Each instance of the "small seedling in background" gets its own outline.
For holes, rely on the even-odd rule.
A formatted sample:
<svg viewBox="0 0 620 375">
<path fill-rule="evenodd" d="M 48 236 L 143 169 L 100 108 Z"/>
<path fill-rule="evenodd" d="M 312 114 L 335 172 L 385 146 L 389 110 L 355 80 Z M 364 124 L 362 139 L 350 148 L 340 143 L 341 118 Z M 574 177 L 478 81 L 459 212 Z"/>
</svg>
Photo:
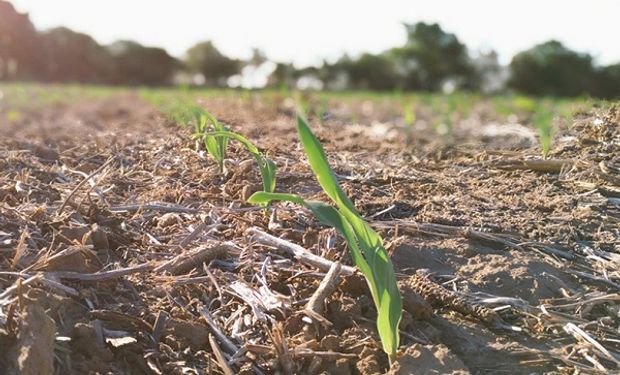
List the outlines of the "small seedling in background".
<svg viewBox="0 0 620 375">
<path fill-rule="evenodd" d="M 407 134 L 406 134 L 408 142 L 412 142 L 413 138 L 413 130 L 416 119 L 416 104 L 414 100 L 409 101 L 407 100 L 403 100 L 401 105 L 403 113 L 403 118 L 404 124 L 406 128 Z"/>
<path fill-rule="evenodd" d="M 19 110 L 15 109 L 10 109 L 6 114 L 6 119 L 9 124 L 15 123 L 19 121 L 22 117 L 21 113 Z"/>
<path fill-rule="evenodd" d="M 293 93 L 293 97 L 298 111 L 301 111 L 302 113 L 309 114 L 311 109 L 310 101 L 309 101 L 307 96 L 302 91 L 296 90 Z"/>
<path fill-rule="evenodd" d="M 547 157 L 547 156 L 550 151 L 552 142 L 553 124 L 553 117 L 552 113 L 542 108 L 539 108 L 534 115 L 533 119 L 534 125 L 538 132 L 543 156 Z"/>
<path fill-rule="evenodd" d="M 455 120 L 459 114 L 459 106 L 458 97 L 454 94 L 449 94 L 446 99 L 447 109 L 444 113 L 444 122 L 446 129 L 444 135 L 447 139 L 451 139 L 454 128 L 454 124 Z"/>
<path fill-rule="evenodd" d="M 523 96 L 519 96 L 514 99 L 514 104 L 517 109 L 524 111 L 528 113 L 533 113 L 536 109 L 536 103 L 533 99 Z"/>
<path fill-rule="evenodd" d="M 324 125 L 329 116 L 328 110 L 329 110 L 328 102 L 327 98 L 320 98 L 320 103 L 318 107 L 315 112 L 315 116 L 320 120 L 321 125 Z"/>
<path fill-rule="evenodd" d="M 215 159 L 219 166 L 221 173 L 223 170 L 223 162 L 225 158 L 228 144 L 228 137 L 217 137 L 209 133 L 212 132 L 223 132 L 227 130 L 216 118 L 206 111 L 198 108 L 194 108 L 195 126 L 196 131 L 195 136 L 204 142 L 205 147 L 210 155 Z"/>
<path fill-rule="evenodd" d="M 443 137 L 445 142 L 450 141 L 452 135 L 454 118 L 456 115 L 457 103 L 454 94 L 446 95 L 443 101 L 435 100 L 431 102 L 432 114 L 433 118 L 432 123 L 434 131 Z"/>
<path fill-rule="evenodd" d="M 492 97 L 491 101 L 493 109 L 500 115 L 506 118 L 516 113 L 512 102 L 508 99 L 504 97 Z"/>
<path fill-rule="evenodd" d="M 388 354 L 390 362 L 394 362 L 399 344 L 399 327 L 402 311 L 402 301 L 396 282 L 395 272 L 389 256 L 383 245 L 381 238 L 359 214 L 351 201 L 342 189 L 328 163 L 327 158 L 320 143 L 310 129 L 305 119 L 298 115 L 297 120 L 298 133 L 311 167 L 324 191 L 336 205 L 337 209 L 320 201 L 307 201 L 295 194 L 289 194 L 262 192 L 257 192 L 250 197 L 248 202 L 256 204 L 266 204 L 272 201 L 287 201 L 302 205 L 310 209 L 321 223 L 334 227 L 345 238 L 355 264 L 365 277 L 370 289 L 377 311 L 377 327 L 384 351 Z"/>
<path fill-rule="evenodd" d="M 199 142 L 203 143 L 207 151 L 215 160 L 218 164 L 220 171 L 223 172 L 223 162 L 226 155 L 226 151 L 228 143 L 228 137 L 216 137 L 207 133 L 211 132 L 226 131 L 226 127 L 221 124 L 218 120 L 207 111 L 201 107 L 195 104 L 188 104 L 191 100 L 190 98 L 182 99 L 178 98 L 168 102 L 166 96 L 152 94 L 148 93 L 144 94 L 150 102 L 161 107 L 166 116 L 173 121 L 186 127 L 190 127 L 193 122 L 194 130 L 193 137 Z"/>
<path fill-rule="evenodd" d="M 403 109 L 403 119 L 406 126 L 409 130 L 411 130 L 416 120 L 416 105 L 415 101 L 404 101 L 402 105 Z"/>
<path fill-rule="evenodd" d="M 215 132 L 209 133 L 205 135 L 219 139 L 223 138 L 235 140 L 242 144 L 252 155 L 255 159 L 260 171 L 264 191 L 269 192 L 274 192 L 276 184 L 276 166 L 274 162 L 261 153 L 255 145 L 246 138 L 237 133 L 229 131 L 219 131 Z"/>
</svg>

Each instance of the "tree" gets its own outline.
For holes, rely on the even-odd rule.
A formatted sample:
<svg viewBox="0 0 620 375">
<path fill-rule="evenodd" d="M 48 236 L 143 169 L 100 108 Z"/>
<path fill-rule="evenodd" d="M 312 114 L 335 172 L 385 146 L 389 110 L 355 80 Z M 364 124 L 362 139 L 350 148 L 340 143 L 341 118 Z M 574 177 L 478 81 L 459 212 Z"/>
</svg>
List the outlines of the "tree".
<svg viewBox="0 0 620 375">
<path fill-rule="evenodd" d="M 387 54 L 376 54 L 365 53 L 356 59 L 352 59 L 346 55 L 333 64 L 329 64 L 325 62 L 319 71 L 319 75 L 326 85 L 330 86 L 335 82 L 344 79 L 349 89 L 374 90 L 382 91 L 394 89 L 398 84 L 398 77 L 396 73 L 394 61 Z"/>
<path fill-rule="evenodd" d="M 578 53 L 567 48 L 559 41 L 551 40 L 533 47 L 514 56 L 509 66 L 510 76 L 508 83 L 509 87 L 523 93 L 541 96 L 545 95 L 558 96 L 576 96 L 592 92 L 592 84 L 595 77 L 595 70 L 592 57 L 587 54 Z"/>
<path fill-rule="evenodd" d="M 396 70 L 403 80 L 404 89 L 435 91 L 440 90 L 446 82 L 451 81 L 459 88 L 470 88 L 474 71 L 469 59 L 466 46 L 460 42 L 454 34 L 444 32 L 438 24 L 427 24 L 423 22 L 413 24 L 405 24 L 407 35 L 407 43 L 402 47 L 393 49 L 389 52 L 395 60 Z"/>
<path fill-rule="evenodd" d="M 593 95 L 608 99 L 620 98 L 620 63 L 607 66 L 598 69 L 596 73 L 595 86 L 593 90 Z"/>
<path fill-rule="evenodd" d="M 221 53 L 214 45 L 211 41 L 207 41 L 199 43 L 192 47 L 187 51 L 186 62 L 187 66 L 192 72 L 202 74 L 207 85 L 218 86 L 225 86 L 228 78 L 233 75 L 240 73 L 241 63 L 239 60 L 229 58 Z"/>
<path fill-rule="evenodd" d="M 17 79 L 35 79 L 40 78 L 44 69 L 41 42 L 36 30 L 30 21 L 28 15 L 18 13 L 11 4 L 5 1 L 0 1 L 0 80 Z"/>
<path fill-rule="evenodd" d="M 76 32 L 64 27 L 57 27 L 42 34 L 48 68 L 47 73 L 47 80 L 59 82 L 109 83 L 113 75 L 114 63 L 108 51 L 88 35 Z"/>
<path fill-rule="evenodd" d="M 275 69 L 271 73 L 268 78 L 267 85 L 271 87 L 285 87 L 290 89 L 295 87 L 297 78 L 298 78 L 298 73 L 296 69 L 293 64 L 287 63 L 276 63 Z"/>
<path fill-rule="evenodd" d="M 265 53 L 261 50 L 257 48 L 253 48 L 252 51 L 252 55 L 249 60 L 244 63 L 249 66 L 253 66 L 257 67 L 269 61 Z"/>
<path fill-rule="evenodd" d="M 134 85 L 163 85 L 170 84 L 174 73 L 179 65 L 178 61 L 167 53 L 164 49 L 152 47 L 146 47 L 134 41 L 117 41 L 106 48 L 114 59 L 114 75 L 113 82 L 116 83 Z"/>
<path fill-rule="evenodd" d="M 489 51 L 479 51 L 471 61 L 472 66 L 474 70 L 474 74 L 472 77 L 472 81 L 469 86 L 478 90 L 482 93 L 487 94 L 496 93 L 502 91 L 505 87 L 507 76 L 507 69 L 499 63 L 497 51 L 491 50 Z"/>
</svg>

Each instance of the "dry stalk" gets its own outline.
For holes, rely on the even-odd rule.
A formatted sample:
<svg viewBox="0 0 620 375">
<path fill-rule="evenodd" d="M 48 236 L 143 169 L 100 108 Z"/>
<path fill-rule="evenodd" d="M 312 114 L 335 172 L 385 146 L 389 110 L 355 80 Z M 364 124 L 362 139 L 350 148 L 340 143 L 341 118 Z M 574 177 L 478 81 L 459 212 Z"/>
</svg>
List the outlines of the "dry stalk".
<svg viewBox="0 0 620 375">
<path fill-rule="evenodd" d="M 94 176 L 100 172 L 114 161 L 117 157 L 112 157 L 94 171 L 86 177 L 79 183 L 74 188 L 65 199 L 63 203 L 60 207 L 58 211 L 58 215 L 61 214 L 73 195 L 87 182 Z"/>
<path fill-rule="evenodd" d="M 318 314 L 322 314 L 324 309 L 324 304 L 326 300 L 333 292 L 335 290 L 338 283 L 342 268 L 341 262 L 334 262 L 317 289 L 312 296 L 306 305 L 306 309 L 314 312 Z"/>
<path fill-rule="evenodd" d="M 257 228 L 254 227 L 247 229 L 246 234 L 251 236 L 260 244 L 273 247 L 285 252 L 293 256 L 301 262 L 307 265 L 315 267 L 324 272 L 328 272 L 334 262 L 312 253 L 309 251 L 298 245 L 266 233 Z M 341 269 L 342 274 L 349 276 L 355 273 L 356 269 L 353 267 L 344 265 Z"/>
<path fill-rule="evenodd" d="M 107 208 L 109 211 L 115 213 L 125 212 L 132 213 L 144 210 L 148 210 L 167 213 L 183 213 L 192 214 L 199 213 L 201 210 L 170 204 L 163 204 L 155 202 L 151 203 L 139 204 L 127 205 L 115 206 Z"/>
<path fill-rule="evenodd" d="M 121 277 L 137 273 L 147 272 L 153 270 L 154 266 L 152 263 L 143 263 L 137 265 L 113 270 L 87 274 L 88 273 L 69 272 L 71 271 L 63 272 L 50 272 L 45 274 L 60 279 L 66 279 L 84 281 L 102 281 Z"/>
<path fill-rule="evenodd" d="M 204 263 L 208 263 L 216 259 L 222 259 L 228 256 L 232 253 L 238 252 L 238 247 L 231 243 L 223 243 L 213 246 L 201 247 L 188 252 L 184 252 L 160 265 L 153 270 L 156 272 L 167 272 L 173 275 L 180 275 L 188 272 Z"/>
<path fill-rule="evenodd" d="M 209 342 L 215 356 L 220 367 L 225 375 L 233 375 L 235 374 L 231 367 L 228 364 L 217 342 L 214 338 L 212 334 L 209 334 Z"/>
</svg>

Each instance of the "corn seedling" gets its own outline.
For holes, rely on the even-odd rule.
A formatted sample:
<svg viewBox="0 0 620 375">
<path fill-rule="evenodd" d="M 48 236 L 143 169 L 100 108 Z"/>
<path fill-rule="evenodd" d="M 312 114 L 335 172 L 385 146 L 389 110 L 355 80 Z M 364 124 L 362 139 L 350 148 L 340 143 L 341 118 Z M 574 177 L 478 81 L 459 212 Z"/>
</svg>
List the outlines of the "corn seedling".
<svg viewBox="0 0 620 375">
<path fill-rule="evenodd" d="M 295 104 L 298 109 L 304 113 L 310 113 L 310 104 L 308 100 L 307 95 L 302 91 L 298 90 L 294 90 L 292 93 L 292 97 L 294 100 Z"/>
<path fill-rule="evenodd" d="M 534 124 L 538 131 L 543 156 L 547 156 L 550 150 L 552 142 L 553 122 L 553 117 L 552 113 L 546 110 L 539 108 L 536 112 L 533 119 Z"/>
<path fill-rule="evenodd" d="M 7 122 L 11 124 L 14 123 L 19 122 L 22 117 L 22 115 L 20 111 L 16 109 L 11 109 L 5 114 Z"/>
<path fill-rule="evenodd" d="M 402 105 L 403 109 L 403 116 L 404 122 L 408 129 L 412 129 L 414 124 L 416 120 L 416 105 L 414 101 L 409 102 L 407 101 L 403 101 Z"/>
<path fill-rule="evenodd" d="M 221 172 L 223 169 L 223 162 L 226 155 L 226 151 L 228 144 L 228 137 L 216 136 L 208 132 L 225 132 L 227 130 L 216 118 L 206 111 L 196 106 L 193 110 L 195 125 L 195 137 L 198 139 L 203 141 L 208 153 L 215 159 L 218 164 Z"/>
<path fill-rule="evenodd" d="M 516 108 L 520 110 L 525 112 L 530 113 L 534 112 L 536 109 L 536 102 L 532 99 L 528 97 L 523 96 L 519 96 L 514 99 L 514 104 Z"/>
<path fill-rule="evenodd" d="M 204 134 L 208 136 L 219 139 L 223 138 L 235 140 L 242 144 L 252 155 L 255 159 L 260 171 L 264 191 L 270 193 L 275 191 L 276 181 L 276 167 L 275 163 L 258 150 L 258 149 L 251 141 L 237 133 L 229 131 L 217 131 L 215 132 Z"/>
<path fill-rule="evenodd" d="M 323 224 L 334 227 L 346 240 L 355 264 L 365 277 L 371 291 L 372 297 L 378 313 L 377 322 L 377 327 L 384 351 L 388 354 L 391 363 L 396 359 L 396 351 L 399 345 L 399 327 L 402 311 L 402 303 L 396 280 L 394 269 L 388 254 L 382 243 L 382 239 L 360 215 L 351 201 L 340 186 L 331 168 L 321 145 L 310 129 L 305 119 L 298 115 L 297 120 L 297 126 L 299 135 L 310 165 L 324 191 L 334 202 L 337 208 L 320 201 L 307 201 L 295 194 L 260 192 L 253 194 L 248 201 L 255 204 L 266 204 L 272 201 L 288 201 L 307 207 L 317 218 Z"/>
<path fill-rule="evenodd" d="M 507 98 L 501 97 L 495 97 L 491 99 L 493 109 L 501 116 L 506 118 L 514 114 L 514 109 L 512 104 Z"/>
<path fill-rule="evenodd" d="M 315 115 L 319 120 L 322 126 L 323 125 L 324 125 L 326 120 L 327 120 L 329 113 L 328 114 L 329 109 L 328 100 L 325 98 L 321 98 L 318 106 L 315 111 Z"/>
<path fill-rule="evenodd" d="M 446 127 L 443 135 L 447 140 L 451 139 L 454 127 L 454 124 L 458 117 L 459 113 L 459 105 L 458 98 L 456 94 L 449 94 L 446 99 L 447 110 L 444 111 L 444 123 Z"/>
<path fill-rule="evenodd" d="M 406 134 L 408 142 L 412 142 L 413 138 L 414 130 L 414 126 L 416 119 L 416 104 L 414 100 L 410 102 L 404 99 L 401 103 L 403 114 L 403 118 L 404 124 L 406 128 Z"/>
</svg>

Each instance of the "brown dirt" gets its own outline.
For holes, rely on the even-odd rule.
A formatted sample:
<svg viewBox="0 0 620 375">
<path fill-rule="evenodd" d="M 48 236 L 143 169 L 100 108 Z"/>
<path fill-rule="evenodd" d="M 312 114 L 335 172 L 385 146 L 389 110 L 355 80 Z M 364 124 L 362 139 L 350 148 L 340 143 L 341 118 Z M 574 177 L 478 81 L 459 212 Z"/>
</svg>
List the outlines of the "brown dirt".
<svg viewBox="0 0 620 375">
<path fill-rule="evenodd" d="M 233 144 L 223 175 L 203 152 L 197 152 L 188 132 L 169 123 L 132 93 L 24 112 L 19 124 L 0 124 L 0 287 L 5 291 L 0 300 L 0 344 L 22 353 L 41 352 L 36 365 L 48 368 L 52 357 L 56 374 L 222 373 L 208 337 L 212 334 L 234 371 L 244 373 L 300 373 L 376 374 L 390 370 L 373 323 L 376 314 L 366 286 L 358 276 L 345 277 L 325 305 L 325 317 L 310 319 L 301 311 L 325 274 L 245 237 L 246 228 L 256 227 L 300 245 L 328 259 L 351 263 L 344 242 L 298 207 L 281 203 L 271 216 L 243 201 L 261 183 L 248 154 Z M 391 373 L 601 373 L 619 371 L 620 207 L 620 118 L 616 111 L 582 116 L 566 133 L 559 134 L 549 161 L 539 161 L 538 152 L 520 139 L 510 146 L 518 151 L 498 151 L 512 141 L 479 130 L 486 122 L 463 122 L 455 128 L 453 143 L 445 144 L 423 126 L 410 142 L 384 112 L 365 109 L 363 125 L 349 126 L 339 121 L 337 116 L 323 125 L 313 123 L 345 188 L 360 210 L 383 235 L 404 289 L 410 276 L 416 273 L 470 305 L 496 309 L 503 326 L 490 326 L 465 309 L 420 298 L 412 290 L 405 291 L 408 311 L 403 315 L 401 359 Z M 249 137 L 278 164 L 278 190 L 324 200 L 297 144 L 294 121 L 288 106 L 211 97 L 203 104 L 233 129 Z M 17 368 L 16 354 L 0 353 L 0 366 Z M 171 271 L 170 259 L 187 259 L 187 253 L 194 257 L 176 273 Z M 212 257 L 203 251 L 226 243 L 225 252 Z M 580 327 L 591 339 L 571 332 L 570 323 Z M 129 268 L 121 277 L 101 273 Z M 44 333 L 28 342 L 34 329 Z"/>
<path fill-rule="evenodd" d="M 449 349 L 443 345 L 431 345 L 423 346 L 419 344 L 414 344 L 406 348 L 404 353 L 400 354 L 398 361 L 394 364 L 388 373 L 390 375 L 406 375 L 410 374 L 431 375 L 437 374 L 456 375 L 465 375 L 470 374 L 466 367 L 458 357 L 451 353 Z"/>
<path fill-rule="evenodd" d="M 52 373 L 54 368 L 53 364 L 54 344 L 56 329 L 55 323 L 51 318 L 47 316 L 43 308 L 37 301 L 26 298 L 24 308 L 19 318 L 19 326 L 16 341 L 7 351 L 8 373 L 13 374 L 35 375 L 40 374 L 48 374 Z"/>
</svg>

